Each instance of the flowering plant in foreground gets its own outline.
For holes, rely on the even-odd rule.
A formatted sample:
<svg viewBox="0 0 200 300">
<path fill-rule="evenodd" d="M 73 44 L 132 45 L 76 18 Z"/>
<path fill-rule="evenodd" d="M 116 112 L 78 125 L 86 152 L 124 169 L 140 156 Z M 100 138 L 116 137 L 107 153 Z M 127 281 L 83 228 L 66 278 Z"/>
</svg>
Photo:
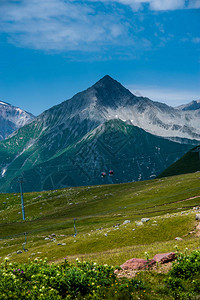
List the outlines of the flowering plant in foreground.
<svg viewBox="0 0 200 300">
<path fill-rule="evenodd" d="M 40 260 L 36 259 L 27 264 L 11 263 L 6 259 L 0 266 L 0 299 L 4 300 L 9 299 L 42 299 L 47 300 L 58 299 L 111 299 L 117 299 L 118 296 L 123 295 L 127 299 L 132 299 L 131 293 L 137 290 L 142 292 L 144 289 L 143 283 L 139 280 L 127 280 L 129 279 L 119 280 L 114 273 L 114 268 L 107 265 L 99 265 L 95 263 L 77 261 L 75 265 L 71 264 L 65 259 L 62 265 L 48 264 L 46 260 Z"/>
<path fill-rule="evenodd" d="M 134 278 L 130 279 L 124 278 L 117 278 L 113 267 L 108 265 L 101 265 L 90 262 L 82 262 L 77 259 L 76 264 L 71 264 L 65 259 L 60 265 L 48 264 L 46 260 L 36 259 L 26 264 L 10 263 L 7 258 L 0 266 L 0 300 L 28 299 L 32 300 L 41 299 L 39 300 L 82 299 L 92 300 L 112 299 L 116 300 L 145 299 L 180 299 L 198 299 L 200 295 L 200 251 L 194 251 L 190 254 L 186 253 L 182 254 L 177 253 L 177 260 L 173 263 L 172 268 L 167 274 L 159 274 L 152 271 L 152 270 L 137 272 Z"/>
</svg>

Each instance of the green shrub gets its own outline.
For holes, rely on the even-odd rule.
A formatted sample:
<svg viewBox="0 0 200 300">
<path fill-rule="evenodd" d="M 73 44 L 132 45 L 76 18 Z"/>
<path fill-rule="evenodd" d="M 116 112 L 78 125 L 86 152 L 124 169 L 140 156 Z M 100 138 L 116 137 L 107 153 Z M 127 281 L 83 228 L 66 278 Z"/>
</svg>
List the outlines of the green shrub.
<svg viewBox="0 0 200 300">
<path fill-rule="evenodd" d="M 46 260 L 35 260 L 26 264 L 10 263 L 6 260 L 0 265 L 0 299 L 5 300 L 10 299 L 41 299 L 39 300 L 69 299 L 134 299 L 132 295 L 133 291 L 142 290 L 145 288 L 143 282 L 135 279 L 129 280 L 127 279 L 119 280 L 114 273 L 114 268 L 107 265 L 97 265 L 96 263 L 82 262 L 78 260 L 76 265 L 70 265 L 66 259 L 61 265 L 47 264 Z"/>
<path fill-rule="evenodd" d="M 171 291 L 171 293 L 175 299 L 196 299 L 197 296 L 199 296 L 200 290 L 200 282 L 199 278 L 200 274 L 200 251 L 195 251 L 190 254 L 184 253 L 177 253 L 177 260 L 173 263 L 172 268 L 169 272 L 167 277 L 166 282 Z"/>
<path fill-rule="evenodd" d="M 28 299 L 33 300 L 58 300 L 65 299 L 69 300 L 76 299 L 97 300 L 108 299 L 121 300 L 144 299 L 156 300 L 165 299 L 197 299 L 200 295 L 200 270 L 199 266 L 200 260 L 200 251 L 195 251 L 190 254 L 178 254 L 177 258 L 168 274 L 157 274 L 152 271 L 138 272 L 135 277 L 131 279 L 123 278 L 119 279 L 114 272 L 114 268 L 107 265 L 99 265 L 95 263 L 87 262 L 81 262 L 77 259 L 76 264 L 71 264 L 65 259 L 61 265 L 48 264 L 46 260 L 40 260 L 36 259 L 26 264 L 15 263 L 11 263 L 6 259 L 0 266 L 0 300 Z"/>
<path fill-rule="evenodd" d="M 183 254 L 178 254 L 177 259 L 178 260 L 174 263 L 172 268 L 170 272 L 170 275 L 174 277 L 183 278 L 187 279 L 188 278 L 192 278 L 198 274 L 200 274 L 200 251 L 195 251 L 190 254 L 191 255 Z"/>
</svg>

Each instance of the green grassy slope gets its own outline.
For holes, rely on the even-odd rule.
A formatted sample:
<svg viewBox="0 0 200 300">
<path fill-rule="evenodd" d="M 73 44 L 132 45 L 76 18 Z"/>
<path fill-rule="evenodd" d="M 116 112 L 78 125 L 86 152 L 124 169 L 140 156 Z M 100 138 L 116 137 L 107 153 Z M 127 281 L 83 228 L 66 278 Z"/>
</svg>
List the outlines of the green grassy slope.
<svg viewBox="0 0 200 300">
<path fill-rule="evenodd" d="M 26 221 L 22 221 L 20 194 L 0 194 L 0 210 L 1 214 L 0 233 L 0 261 L 8 254 L 11 260 L 25 261 L 29 258 L 46 257 L 51 261 L 55 261 L 67 256 L 72 261 L 76 256 L 103 263 L 119 264 L 132 257 L 144 257 L 144 252 L 148 251 L 151 257 L 158 252 L 173 251 L 176 243 L 175 237 L 182 237 L 183 241 L 178 241 L 180 248 L 187 247 L 192 250 L 199 246 L 199 238 L 195 235 L 195 227 L 197 223 L 195 219 L 196 210 L 191 209 L 200 203 L 199 173 L 141 182 L 113 185 L 72 188 L 45 192 L 24 194 Z M 27 247 L 29 251 L 17 255 L 16 250 L 21 250 L 24 239 L 24 232 L 27 232 Z M 76 217 L 76 227 L 79 234 L 74 238 L 73 222 Z M 142 225 L 137 225 L 141 218 L 150 218 L 150 220 Z M 54 233 L 57 237 L 50 237 Z M 127 220 L 131 222 L 123 224 Z M 192 230 L 194 233 L 189 234 Z"/>
<path fill-rule="evenodd" d="M 200 146 L 197 146 L 185 154 L 185 155 L 170 166 L 159 175 L 158 178 L 164 177 L 177 175 L 191 173 L 195 172 L 200 171 L 200 156 L 198 150 L 200 147 Z"/>
</svg>

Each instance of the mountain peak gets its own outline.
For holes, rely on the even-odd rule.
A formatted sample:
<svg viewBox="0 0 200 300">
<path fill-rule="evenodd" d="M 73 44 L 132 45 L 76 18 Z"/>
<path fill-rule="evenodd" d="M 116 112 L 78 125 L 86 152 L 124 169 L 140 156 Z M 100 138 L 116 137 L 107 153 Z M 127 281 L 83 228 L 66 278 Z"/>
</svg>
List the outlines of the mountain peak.
<svg viewBox="0 0 200 300">
<path fill-rule="evenodd" d="M 184 111 L 187 111 L 196 110 L 200 109 L 200 100 L 194 100 L 188 103 L 177 107 L 177 109 Z"/>
<path fill-rule="evenodd" d="M 105 80 L 114 80 L 112 77 L 107 74 L 108 75 L 106 75 L 99 80 L 103 80 L 101 81 Z"/>
<path fill-rule="evenodd" d="M 31 121 L 35 117 L 31 114 L 25 111 L 6 102 L 2 101 L 0 101 L 0 140 L 6 139 L 5 138 L 9 135 L 13 133 L 13 132 Z"/>
<path fill-rule="evenodd" d="M 99 104 L 108 107 L 116 108 L 120 106 L 124 106 L 127 101 L 127 99 L 134 98 L 133 94 L 116 80 L 109 76 L 110 75 L 106 75 L 94 84 L 91 88 L 95 90 L 96 95 L 98 99 Z"/>
<path fill-rule="evenodd" d="M 109 85 L 107 86 L 114 85 L 119 85 L 124 88 L 121 84 L 110 76 L 108 75 L 106 75 L 103 77 L 92 86 L 94 87 L 98 86 L 102 86 Z"/>
</svg>

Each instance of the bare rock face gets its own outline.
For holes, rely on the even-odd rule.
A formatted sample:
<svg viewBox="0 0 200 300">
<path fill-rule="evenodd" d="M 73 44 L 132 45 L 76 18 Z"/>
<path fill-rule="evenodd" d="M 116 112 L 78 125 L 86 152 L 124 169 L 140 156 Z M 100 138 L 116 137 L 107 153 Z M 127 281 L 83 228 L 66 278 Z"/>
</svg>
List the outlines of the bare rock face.
<svg viewBox="0 0 200 300">
<path fill-rule="evenodd" d="M 3 140 L 8 136 L 21 127 L 31 122 L 35 117 L 31 114 L 17 107 L 11 105 L 5 102 L 0 101 L 0 140 Z"/>
<path fill-rule="evenodd" d="M 169 252 L 171 253 L 161 253 L 157 254 L 153 257 L 153 261 L 154 260 L 157 262 L 162 264 L 170 262 L 174 260 L 175 260 L 176 256 L 177 255 L 173 252 Z"/>
<path fill-rule="evenodd" d="M 125 270 L 142 270 L 147 269 L 152 266 L 152 265 L 156 263 L 156 261 L 154 260 L 147 260 L 135 258 L 131 259 L 127 261 L 123 264 L 121 266 L 122 269 Z"/>
</svg>

